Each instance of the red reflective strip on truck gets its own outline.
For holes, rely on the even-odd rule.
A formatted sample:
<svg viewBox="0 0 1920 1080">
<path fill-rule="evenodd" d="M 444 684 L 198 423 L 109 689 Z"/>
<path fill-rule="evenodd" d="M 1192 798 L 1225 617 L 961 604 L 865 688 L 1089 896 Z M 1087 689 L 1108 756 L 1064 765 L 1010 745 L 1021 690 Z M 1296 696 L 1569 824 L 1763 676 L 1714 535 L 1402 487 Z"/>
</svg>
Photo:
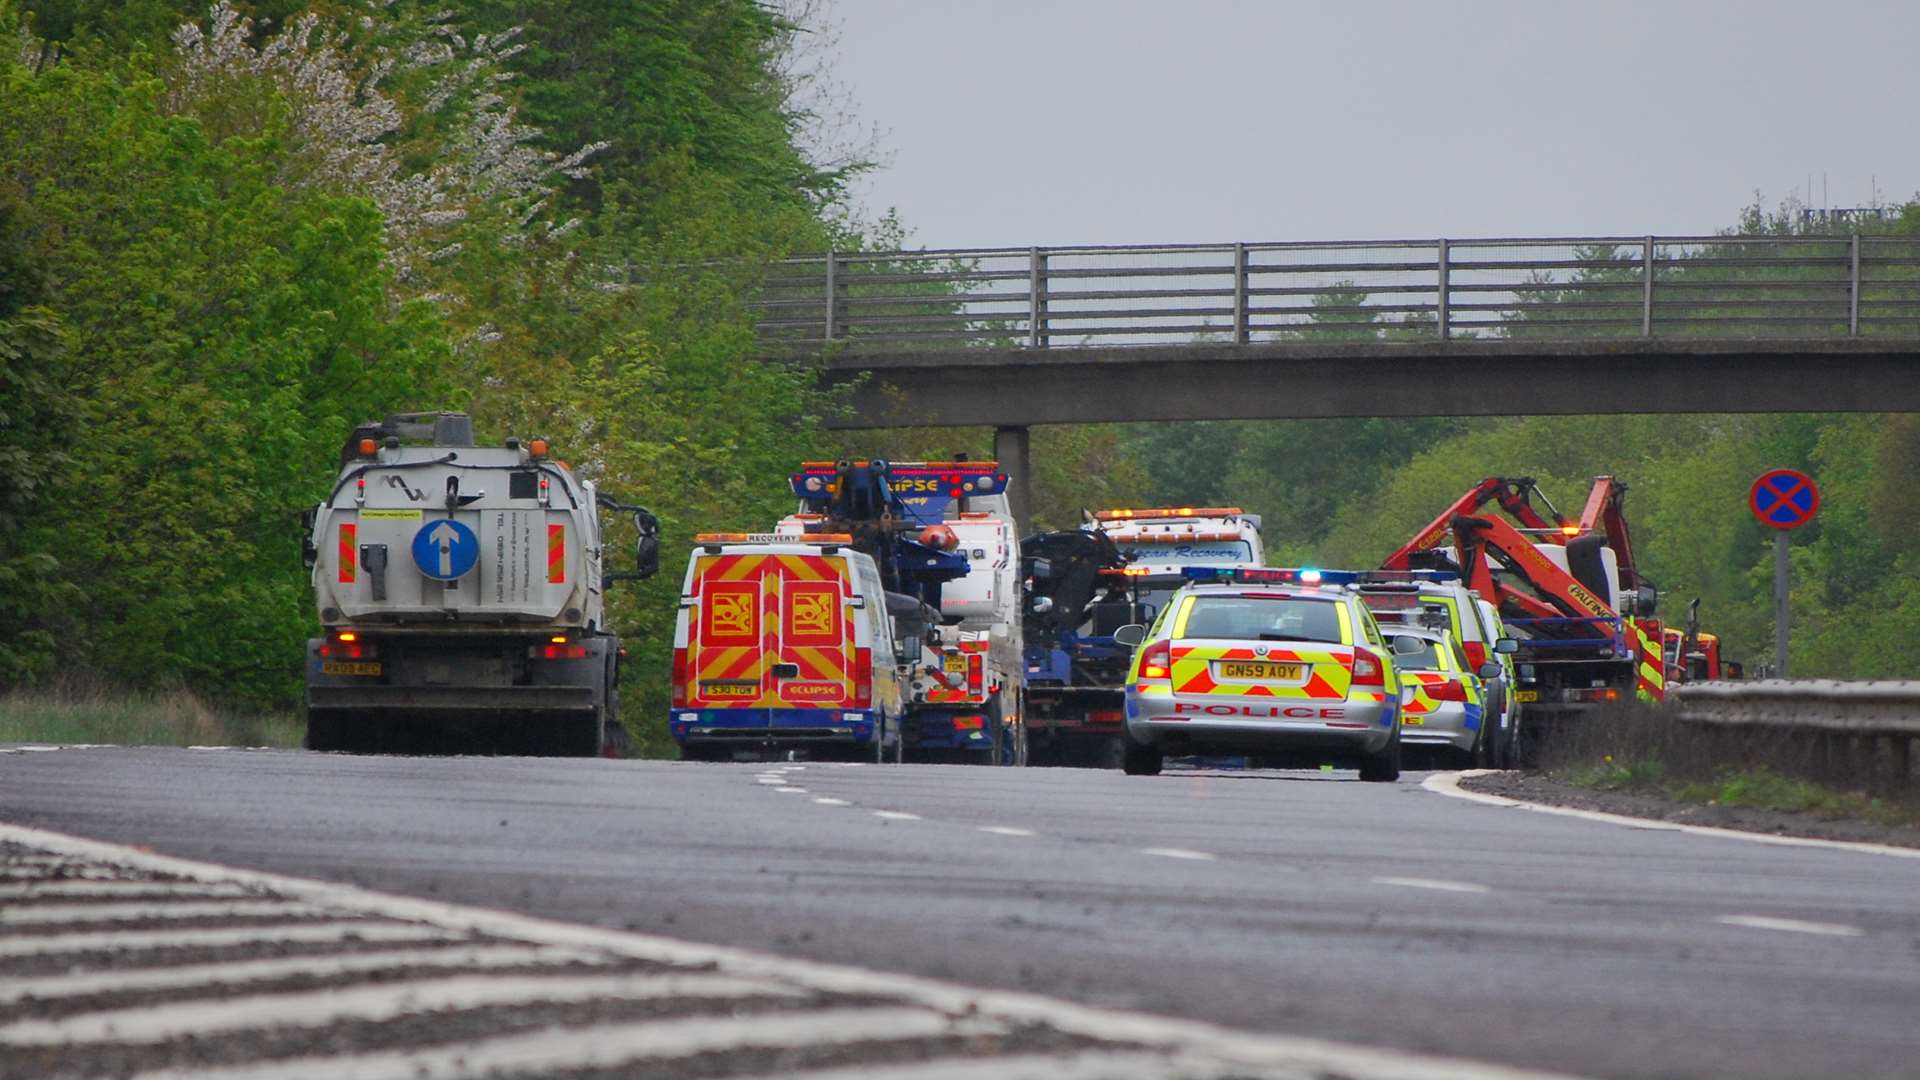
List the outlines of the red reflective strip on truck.
<svg viewBox="0 0 1920 1080">
<path fill-rule="evenodd" d="M 565 524 L 549 524 L 547 530 L 548 538 L 547 579 L 548 583 L 565 583 Z"/>
<path fill-rule="evenodd" d="M 355 583 L 357 574 L 357 523 L 343 523 L 339 526 L 338 541 L 338 582 L 343 583 Z"/>
</svg>

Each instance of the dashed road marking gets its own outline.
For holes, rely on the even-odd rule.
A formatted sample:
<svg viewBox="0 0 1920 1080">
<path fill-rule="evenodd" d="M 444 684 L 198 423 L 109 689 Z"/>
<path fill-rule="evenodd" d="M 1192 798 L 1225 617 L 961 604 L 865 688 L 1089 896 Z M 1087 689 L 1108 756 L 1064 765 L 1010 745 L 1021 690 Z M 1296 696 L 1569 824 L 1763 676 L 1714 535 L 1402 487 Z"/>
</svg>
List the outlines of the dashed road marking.
<svg viewBox="0 0 1920 1080">
<path fill-rule="evenodd" d="M 1714 922 L 1735 926 L 1825 936 L 1854 937 L 1863 935 L 1864 931 L 1852 926 L 1755 915 L 1726 915 L 1715 918 Z"/>
<path fill-rule="evenodd" d="M 815 804 L 826 806 L 851 806 L 850 801 L 842 799 L 829 797 L 817 797 L 812 800 Z"/>
<path fill-rule="evenodd" d="M 989 834 L 1016 837 L 1031 837 L 1037 834 L 1032 830 L 1018 827 L 996 826 L 979 826 L 978 831 Z"/>
<path fill-rule="evenodd" d="M 924 820 L 921 816 L 913 813 L 897 811 L 882 810 L 874 812 L 874 816 L 888 820 L 917 821 Z"/>
<path fill-rule="evenodd" d="M 85 1013 L 53 1020 L 30 1019 L 0 1026 L 0 1045 L 25 1046 L 79 1042 L 122 1044 L 208 1036 L 275 1027 L 323 1027 L 345 1021 L 381 1022 L 416 1013 L 503 1005 L 572 1003 L 608 998 L 629 1000 L 782 997 L 805 997 L 802 991 L 770 980 L 718 975 L 595 975 L 503 977 L 496 975 L 461 975 L 447 978 L 402 981 L 251 998 L 178 1002 Z"/>
<path fill-rule="evenodd" d="M 194 988 L 222 988 L 298 976 L 322 978 L 424 967 L 494 969 L 570 963 L 606 963 L 609 957 L 587 951 L 512 944 L 420 949 L 402 949 L 334 955 L 282 957 L 221 963 L 198 963 L 164 968 L 139 968 L 33 977 L 11 977 L 0 989 L 0 1005 L 26 999 L 49 1000 L 98 994 Z"/>
<path fill-rule="evenodd" d="M 331 944 L 356 941 L 376 943 L 422 942 L 459 940 L 464 935 L 436 927 L 355 920 L 351 921 L 175 930 L 133 931 L 109 931 L 0 938 L 0 958 L 5 958 L 112 951 L 117 952 L 172 948 L 214 948 L 261 944 Z"/>
<path fill-rule="evenodd" d="M 792 786 L 784 786 L 773 789 L 779 793 L 793 793 L 806 794 L 808 789 Z"/>
<path fill-rule="evenodd" d="M 1217 856 L 1211 853 L 1188 849 L 1164 847 L 1141 848 L 1139 853 L 1161 857 L 1197 861 L 1217 861 Z"/>
<path fill-rule="evenodd" d="M 1490 887 L 1482 884 L 1436 879 L 1408 877 L 1375 877 L 1370 879 L 1372 883 L 1391 886 L 1450 892 L 1476 894 L 1485 894 L 1493 892 Z"/>
</svg>

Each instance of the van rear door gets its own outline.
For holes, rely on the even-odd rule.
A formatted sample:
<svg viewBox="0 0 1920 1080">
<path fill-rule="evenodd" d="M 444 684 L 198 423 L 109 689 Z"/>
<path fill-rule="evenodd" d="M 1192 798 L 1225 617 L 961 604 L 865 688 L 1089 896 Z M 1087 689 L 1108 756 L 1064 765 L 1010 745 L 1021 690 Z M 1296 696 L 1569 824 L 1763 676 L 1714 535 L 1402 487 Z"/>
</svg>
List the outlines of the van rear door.
<svg viewBox="0 0 1920 1080">
<path fill-rule="evenodd" d="M 695 617 L 690 621 L 688 705 L 707 708 L 836 708 L 851 705 L 854 692 L 856 650 L 850 608 L 852 593 L 845 557 L 810 553 L 768 553 L 745 550 L 698 556 L 694 575 Z"/>
</svg>

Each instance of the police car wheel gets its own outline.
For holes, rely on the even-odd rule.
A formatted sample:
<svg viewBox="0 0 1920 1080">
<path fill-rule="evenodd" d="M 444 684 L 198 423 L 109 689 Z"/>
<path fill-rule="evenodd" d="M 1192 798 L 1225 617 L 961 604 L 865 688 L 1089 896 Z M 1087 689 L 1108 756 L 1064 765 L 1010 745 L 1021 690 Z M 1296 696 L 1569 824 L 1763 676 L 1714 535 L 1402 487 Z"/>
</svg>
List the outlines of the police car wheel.
<svg viewBox="0 0 1920 1080">
<path fill-rule="evenodd" d="M 1393 782 L 1399 779 L 1401 768 L 1401 743 L 1400 734 L 1396 729 L 1385 749 L 1362 760 L 1359 770 L 1359 779 L 1366 782 Z"/>
</svg>

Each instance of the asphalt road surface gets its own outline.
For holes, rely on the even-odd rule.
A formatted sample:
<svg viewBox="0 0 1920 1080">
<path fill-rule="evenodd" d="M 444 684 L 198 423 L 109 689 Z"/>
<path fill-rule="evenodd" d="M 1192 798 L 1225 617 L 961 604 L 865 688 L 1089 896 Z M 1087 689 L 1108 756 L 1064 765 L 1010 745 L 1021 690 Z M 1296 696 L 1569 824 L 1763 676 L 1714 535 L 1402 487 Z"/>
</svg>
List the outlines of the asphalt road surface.
<svg viewBox="0 0 1920 1080">
<path fill-rule="evenodd" d="M 288 752 L 98 748 L 0 755 L 0 821 L 150 848 L 160 853 L 588 923 L 1285 1033 L 1604 1077 L 1913 1077 L 1920 1059 L 1920 860 L 1646 830 L 1469 803 L 1422 789 L 1413 775 L 1396 785 L 1359 784 L 1346 772 L 1172 772 L 1151 779 L 1080 770 L 808 764 L 802 767 L 561 760 L 368 758 Z"/>
</svg>

